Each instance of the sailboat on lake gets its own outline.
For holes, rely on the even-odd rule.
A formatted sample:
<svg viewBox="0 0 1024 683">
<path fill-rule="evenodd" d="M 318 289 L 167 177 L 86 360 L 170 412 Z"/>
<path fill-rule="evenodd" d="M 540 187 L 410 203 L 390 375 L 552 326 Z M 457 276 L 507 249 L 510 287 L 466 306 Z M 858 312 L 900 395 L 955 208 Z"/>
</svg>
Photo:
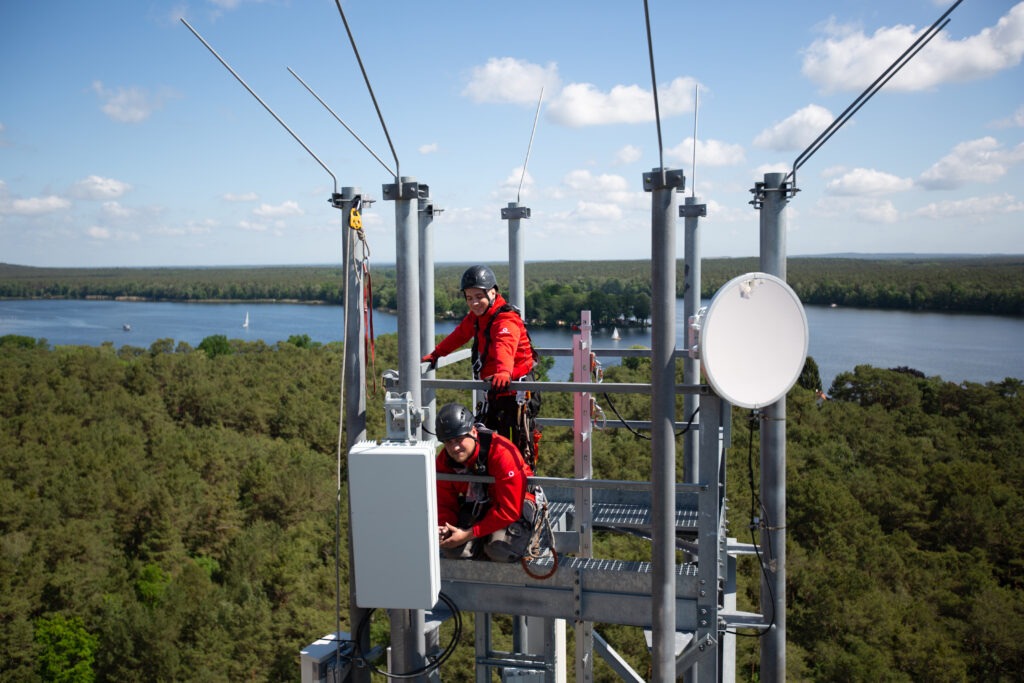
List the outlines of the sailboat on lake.
<svg viewBox="0 0 1024 683">
<path fill-rule="evenodd" d="M 242 327 L 247 329 L 249 326 L 249 317 L 248 310 L 245 315 L 244 321 L 242 325 Z"/>
<path fill-rule="evenodd" d="M 621 336 L 616 326 L 615 328 L 613 328 L 612 336 L 611 337 L 613 341 L 621 341 Z"/>
</svg>

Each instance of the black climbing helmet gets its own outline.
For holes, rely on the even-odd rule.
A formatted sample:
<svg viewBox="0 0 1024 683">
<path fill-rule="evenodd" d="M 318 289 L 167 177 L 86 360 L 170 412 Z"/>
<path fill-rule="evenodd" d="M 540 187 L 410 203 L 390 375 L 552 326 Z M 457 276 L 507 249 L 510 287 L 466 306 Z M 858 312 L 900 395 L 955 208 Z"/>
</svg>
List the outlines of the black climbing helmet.
<svg viewBox="0 0 1024 683">
<path fill-rule="evenodd" d="M 467 408 L 457 403 L 450 403 L 443 406 L 438 412 L 436 420 L 436 438 L 442 443 L 451 439 L 469 434 L 474 426 L 474 416 Z"/>
<path fill-rule="evenodd" d="M 469 288 L 479 288 L 488 291 L 497 286 L 495 275 L 491 269 L 482 265 L 475 265 L 467 269 L 462 276 L 460 286 L 460 290 L 464 291 Z"/>
</svg>

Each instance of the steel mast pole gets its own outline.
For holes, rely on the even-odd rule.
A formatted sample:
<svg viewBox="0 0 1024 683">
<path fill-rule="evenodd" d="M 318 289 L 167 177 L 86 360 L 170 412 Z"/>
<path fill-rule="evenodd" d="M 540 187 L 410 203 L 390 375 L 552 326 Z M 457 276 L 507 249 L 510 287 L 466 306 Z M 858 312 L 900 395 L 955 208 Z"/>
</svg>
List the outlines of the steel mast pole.
<svg viewBox="0 0 1024 683">
<path fill-rule="evenodd" d="M 416 214 L 421 186 L 412 177 L 399 177 L 395 183 L 382 185 L 383 198 L 395 201 L 396 255 L 398 326 L 399 393 L 406 394 L 414 410 L 418 410 L 422 404 L 420 367 L 420 314 L 419 296 L 416 290 L 419 283 L 419 251 Z M 393 636 L 398 635 L 392 650 L 395 671 L 402 672 L 422 669 L 425 663 L 424 610 L 390 610 Z M 421 438 L 421 429 L 412 429 L 411 437 L 415 440 Z"/>
<path fill-rule="evenodd" d="M 679 215 L 684 218 L 684 314 L 687 325 L 701 307 L 701 267 L 699 227 L 699 217 L 706 216 L 706 205 L 699 202 L 698 198 L 690 196 L 685 198 L 685 204 L 679 207 Z M 693 421 L 690 429 L 684 436 L 684 481 L 688 483 L 696 483 L 700 475 L 698 464 L 700 434 L 697 421 Z M 689 385 L 694 385 L 700 382 L 700 361 L 687 355 L 683 358 L 683 383 Z M 699 395 L 688 393 L 683 397 L 684 421 L 691 421 L 699 406 Z"/>
<path fill-rule="evenodd" d="M 681 170 L 667 170 L 662 167 L 644 175 L 645 190 L 652 193 L 652 368 L 651 448 L 652 452 L 652 553 L 653 575 L 652 598 L 652 658 L 653 680 L 670 681 L 676 679 L 675 642 L 676 609 L 675 574 L 675 408 L 675 306 L 676 286 L 675 191 L 685 187 L 685 178 Z"/>
<path fill-rule="evenodd" d="M 429 229 L 434 217 L 441 210 L 435 210 L 433 203 L 429 196 L 429 189 L 425 187 L 418 200 L 420 308 L 422 326 L 420 332 L 420 347 L 416 360 L 434 348 L 435 340 L 435 282 L 433 240 Z M 428 388 L 423 391 L 424 424 L 433 432 L 436 413 L 436 391 Z M 434 369 L 427 369 L 426 378 L 433 379 L 436 373 Z"/>
<path fill-rule="evenodd" d="M 762 410 L 763 417 L 760 430 L 761 458 L 760 488 L 765 514 L 761 528 L 761 544 L 766 554 L 761 586 L 761 602 L 764 613 L 772 617 L 773 625 L 761 640 L 760 676 L 767 683 L 783 683 L 786 679 L 786 498 L 786 396 Z M 766 173 L 761 191 L 760 220 L 760 267 L 762 271 L 786 280 L 786 209 L 788 199 L 784 173 Z"/>
<path fill-rule="evenodd" d="M 509 269 L 508 301 L 519 309 L 525 320 L 525 275 L 523 239 L 520 222 L 522 218 L 530 218 L 531 212 L 529 207 L 522 206 L 517 202 L 509 202 L 507 208 L 501 209 L 501 217 L 508 221 Z"/>
<path fill-rule="evenodd" d="M 351 224 L 351 210 L 362 204 L 360 188 L 343 187 L 341 194 L 332 196 L 332 204 L 342 211 L 343 247 L 343 272 L 346 279 L 344 306 L 344 373 L 342 383 L 345 400 L 344 404 L 345 454 L 354 444 L 366 439 L 366 377 L 365 348 L 362 343 L 365 333 L 365 322 L 361 311 L 364 289 L 361 257 L 356 252 L 356 231 Z M 366 617 L 368 610 L 357 606 L 356 596 L 355 565 L 351 535 L 352 519 L 349 511 L 347 544 L 349 559 L 349 573 L 348 577 L 350 638 L 357 637 L 356 628 Z M 351 671 L 352 683 L 370 683 L 370 673 L 367 668 L 355 667 Z M 370 646 L 368 628 L 359 644 L 360 651 L 367 652 Z"/>
</svg>

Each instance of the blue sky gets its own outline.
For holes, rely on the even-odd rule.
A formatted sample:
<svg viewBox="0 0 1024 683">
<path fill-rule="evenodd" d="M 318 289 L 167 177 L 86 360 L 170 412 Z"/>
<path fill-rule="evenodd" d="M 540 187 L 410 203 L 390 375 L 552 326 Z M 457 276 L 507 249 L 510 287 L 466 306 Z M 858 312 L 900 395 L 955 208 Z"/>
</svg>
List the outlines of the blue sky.
<svg viewBox="0 0 1024 683">
<path fill-rule="evenodd" d="M 395 261 L 394 203 L 380 199 L 392 177 L 287 70 L 299 75 L 392 170 L 396 166 L 333 0 L 49 1 L 7 0 L 0 10 L 0 261 L 35 266 L 182 266 L 334 263 L 341 260 L 341 214 L 327 204 L 335 181 L 179 21 L 184 17 L 333 172 L 339 188 L 352 185 L 376 201 L 363 214 L 372 263 Z M 643 174 L 660 165 L 642 1 L 403 2 L 347 0 L 343 6 L 393 142 L 401 173 L 427 185 L 439 213 L 432 225 L 437 261 L 500 261 L 507 257 L 507 226 L 499 212 L 516 198 L 533 213 L 523 224 L 527 260 L 633 259 L 650 257 L 650 194 L 643 192 Z M 1024 1 L 964 0 L 940 34 L 801 167 L 788 215 L 790 256 L 843 252 L 1024 253 Z M 649 0 L 665 165 L 686 172 L 686 196 L 694 193 L 709 207 L 700 224 L 703 257 L 756 256 L 759 224 L 749 190 L 769 172 L 789 171 L 798 154 L 952 3 L 929 0 L 785 0 L 769 5 Z M 544 96 L 525 178 L 523 167 L 542 88 Z"/>
</svg>

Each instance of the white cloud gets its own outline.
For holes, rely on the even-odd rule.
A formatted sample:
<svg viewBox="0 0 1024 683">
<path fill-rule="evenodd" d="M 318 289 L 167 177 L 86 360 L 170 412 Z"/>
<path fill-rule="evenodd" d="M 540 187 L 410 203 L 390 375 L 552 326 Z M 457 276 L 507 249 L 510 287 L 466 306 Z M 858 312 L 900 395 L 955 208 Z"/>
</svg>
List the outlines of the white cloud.
<svg viewBox="0 0 1024 683">
<path fill-rule="evenodd" d="M 86 234 L 93 239 L 102 240 L 106 240 L 111 239 L 112 235 L 109 229 L 98 226 L 91 226 L 86 230 Z"/>
<path fill-rule="evenodd" d="M 180 227 L 169 227 L 163 226 L 155 228 L 150 232 L 160 235 L 173 236 L 198 235 L 210 233 L 217 225 L 216 221 L 209 219 L 205 219 L 201 222 L 189 221 Z"/>
<path fill-rule="evenodd" d="M 655 120 L 654 100 L 651 91 L 636 85 L 615 85 L 607 94 L 588 83 L 574 83 L 566 86 L 552 101 L 548 109 L 548 115 L 554 122 L 572 127 L 625 123 L 644 123 Z M 667 86 L 659 89 L 659 112 L 665 118 L 693 110 L 695 79 L 681 77 L 675 79 Z"/>
<path fill-rule="evenodd" d="M 510 172 L 510 173 L 500 185 L 499 196 L 508 197 L 510 193 L 514 196 L 519 192 L 520 184 L 522 182 L 522 196 L 529 196 L 535 184 L 534 179 L 528 171 L 524 174 L 523 166 L 518 166 Z"/>
<path fill-rule="evenodd" d="M 102 209 L 102 213 L 109 218 L 116 220 L 124 220 L 132 217 L 137 213 L 132 209 L 128 208 L 115 201 L 103 202 Z"/>
<path fill-rule="evenodd" d="M 775 151 L 794 151 L 803 149 L 817 138 L 833 121 L 834 117 L 830 111 L 818 105 L 811 104 L 801 109 L 782 121 L 775 124 L 757 135 L 753 142 L 754 146 Z"/>
<path fill-rule="evenodd" d="M 557 89 L 560 83 L 556 64 L 550 63 L 545 67 L 509 57 L 489 59 L 485 65 L 474 67 L 468 83 L 461 94 L 478 103 L 499 103 L 536 104 L 542 89 L 549 90 Z"/>
<path fill-rule="evenodd" d="M 849 197 L 826 197 L 821 199 L 815 204 L 814 213 L 820 218 L 830 219 L 852 217 L 859 221 L 880 224 L 891 224 L 897 222 L 900 217 L 900 213 L 890 200 L 879 200 L 867 202 Z"/>
<path fill-rule="evenodd" d="M 698 169 L 704 166 L 720 167 L 740 165 L 745 161 L 745 152 L 742 145 L 728 143 L 716 140 L 697 140 L 696 163 Z M 672 148 L 665 150 L 665 155 L 671 160 L 689 167 L 693 161 L 693 137 L 687 137 L 683 142 Z"/>
<path fill-rule="evenodd" d="M 589 171 L 584 169 L 571 171 L 563 177 L 563 184 L 572 190 L 578 192 L 610 194 L 628 191 L 630 184 L 623 176 L 609 174 L 603 174 L 596 176 Z"/>
<path fill-rule="evenodd" d="M 258 208 L 253 210 L 253 214 L 261 218 L 277 218 L 286 216 L 303 215 L 304 213 L 297 203 L 290 200 L 276 206 L 265 204 L 261 204 Z"/>
<path fill-rule="evenodd" d="M 123 123 L 139 123 L 149 118 L 153 112 L 162 108 L 166 100 L 175 96 L 169 90 L 153 96 L 144 89 L 133 87 L 119 87 L 115 89 L 108 89 L 99 81 L 93 81 L 92 88 L 102 102 L 101 109 L 110 119 Z"/>
<path fill-rule="evenodd" d="M 995 215 L 1024 212 L 1024 203 L 1009 194 L 1003 194 L 984 197 L 972 197 L 967 199 L 946 201 L 931 203 L 914 211 L 913 215 L 929 219 L 967 218 L 977 221 Z"/>
<path fill-rule="evenodd" d="M 114 199 L 122 196 L 132 189 L 131 185 L 118 180 L 92 175 L 75 183 L 71 188 L 70 194 L 76 198 L 90 200 Z"/>
<path fill-rule="evenodd" d="M 947 28 L 933 38 L 884 86 L 888 89 L 914 91 L 931 88 L 945 82 L 962 82 L 982 79 L 1019 64 L 1024 54 L 1024 3 L 1018 3 L 992 27 L 987 27 L 975 35 L 955 41 Z M 825 37 L 815 41 L 805 50 L 802 73 L 826 92 L 864 89 L 883 73 L 917 38 L 923 31 L 909 25 L 881 27 L 868 37 L 860 27 L 838 24 L 831 20 L 824 27 Z"/>
<path fill-rule="evenodd" d="M 580 201 L 577 204 L 573 213 L 576 217 L 586 220 L 615 221 L 621 220 L 623 215 L 621 207 L 616 204 Z"/>
<path fill-rule="evenodd" d="M 619 150 L 615 157 L 615 161 L 616 165 L 625 165 L 634 163 L 638 161 L 642 158 L 642 151 L 639 147 L 632 145 L 626 145 Z"/>
<path fill-rule="evenodd" d="M 265 232 L 269 229 L 266 224 L 244 220 L 243 220 L 238 223 L 239 228 L 247 231 L 256 232 Z"/>
<path fill-rule="evenodd" d="M 995 138 L 987 137 L 961 143 L 955 146 L 951 153 L 942 158 L 922 174 L 919 181 L 922 187 L 931 190 L 940 190 L 951 189 L 963 186 L 970 182 L 993 182 L 1005 175 L 1010 166 L 1024 162 L 1024 142 L 1011 150 L 1005 150 Z"/>
<path fill-rule="evenodd" d="M 898 221 L 900 214 L 892 202 L 887 200 L 883 201 L 868 203 L 859 203 L 853 214 L 857 218 L 861 220 L 873 223 L 888 224 L 892 224 Z"/>
<path fill-rule="evenodd" d="M 895 175 L 871 169 L 856 168 L 828 182 L 826 186 L 826 192 L 835 195 L 851 195 L 855 196 L 888 194 L 910 190 L 913 186 L 913 180 L 908 178 L 901 178 Z"/>
<path fill-rule="evenodd" d="M 23 199 L 16 199 L 8 201 L 0 202 L 0 213 L 31 216 L 47 214 L 68 209 L 71 205 L 70 201 L 61 197 L 50 195 L 51 196 Z"/>
<path fill-rule="evenodd" d="M 222 200 L 229 202 L 250 202 L 257 201 L 259 197 L 257 193 L 253 192 L 248 192 L 244 193 L 226 193 L 222 195 Z"/>
<path fill-rule="evenodd" d="M 418 149 L 419 153 L 424 155 L 429 154 L 435 153 L 439 150 L 439 146 L 437 142 L 421 145 Z"/>
</svg>

